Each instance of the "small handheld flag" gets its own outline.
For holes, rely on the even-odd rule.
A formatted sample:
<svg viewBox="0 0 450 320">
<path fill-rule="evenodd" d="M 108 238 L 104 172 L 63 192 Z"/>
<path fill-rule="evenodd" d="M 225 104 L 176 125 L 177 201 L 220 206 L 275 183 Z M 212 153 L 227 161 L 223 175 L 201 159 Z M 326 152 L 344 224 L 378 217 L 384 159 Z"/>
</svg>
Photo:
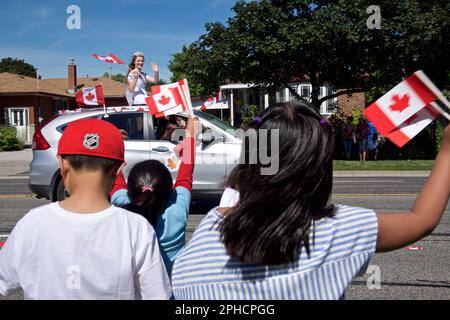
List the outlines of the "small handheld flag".
<svg viewBox="0 0 450 320">
<path fill-rule="evenodd" d="M 376 129 L 383 135 L 399 147 L 403 146 L 408 142 L 427 126 L 441 115 L 443 115 L 450 120 L 450 115 L 440 108 L 435 101 L 440 99 L 447 107 L 449 103 L 439 90 L 424 73 L 420 70 L 404 80 L 367 108 L 364 112 L 364 116 L 375 125 Z"/>
<path fill-rule="evenodd" d="M 158 86 L 152 86 L 151 91 L 152 95 L 146 98 L 146 103 L 149 107 L 149 112 L 157 118 L 183 112 L 190 111 L 192 107 L 190 97 L 189 89 L 187 85 L 187 81 L 185 79 L 177 82 Z"/>
<path fill-rule="evenodd" d="M 424 107 L 437 99 L 435 94 L 421 79 L 426 76 L 422 71 L 418 71 L 404 80 L 367 108 L 364 112 L 365 117 L 376 126 L 377 130 L 383 135 L 386 135 L 397 128 Z"/>
</svg>

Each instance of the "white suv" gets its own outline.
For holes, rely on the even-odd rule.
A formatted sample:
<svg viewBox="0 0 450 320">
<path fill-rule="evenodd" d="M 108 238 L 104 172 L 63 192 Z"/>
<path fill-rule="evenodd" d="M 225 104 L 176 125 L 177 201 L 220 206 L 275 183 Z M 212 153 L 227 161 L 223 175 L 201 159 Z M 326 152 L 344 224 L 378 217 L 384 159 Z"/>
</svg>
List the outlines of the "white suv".
<svg viewBox="0 0 450 320">
<path fill-rule="evenodd" d="M 76 112 L 67 112 L 55 117 L 43 126 L 37 129 L 33 137 L 33 159 L 30 165 L 29 189 L 38 196 L 55 201 L 64 199 L 64 188 L 62 184 L 56 155 L 58 142 L 67 124 L 73 121 L 84 118 L 97 118 L 110 122 L 120 129 L 125 130 L 130 138 L 125 140 L 125 159 L 127 163 L 124 169 L 125 177 L 136 163 L 150 159 L 155 159 L 167 164 L 174 178 L 176 178 L 179 160 L 176 156 L 174 149 L 178 142 L 158 139 L 161 135 L 168 121 L 164 118 L 155 119 L 146 111 L 142 108 L 115 108 L 108 108 L 106 115 L 102 109 L 98 109 Z M 195 115 L 199 118 L 203 133 L 199 136 L 199 140 L 196 150 L 196 164 L 194 172 L 193 191 L 193 199 L 215 198 L 219 196 L 223 190 L 225 179 L 238 162 L 241 148 L 241 140 L 233 134 L 233 128 L 226 123 L 207 113 L 195 111 Z"/>
</svg>

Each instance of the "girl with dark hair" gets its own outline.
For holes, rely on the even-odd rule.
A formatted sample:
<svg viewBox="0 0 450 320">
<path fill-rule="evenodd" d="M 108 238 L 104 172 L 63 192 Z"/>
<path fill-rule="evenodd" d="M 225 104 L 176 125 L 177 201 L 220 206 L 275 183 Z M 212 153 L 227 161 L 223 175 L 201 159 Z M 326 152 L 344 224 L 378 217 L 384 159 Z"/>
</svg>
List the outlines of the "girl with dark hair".
<svg viewBox="0 0 450 320">
<path fill-rule="evenodd" d="M 261 117 L 257 117 L 251 127 L 259 133 L 269 130 L 279 130 L 279 141 L 257 138 L 258 143 L 248 148 L 244 139 L 242 159 L 252 159 L 252 152 L 259 154 L 260 149 L 266 147 L 273 151 L 278 148 L 273 143 L 279 143 L 279 171 L 271 175 L 263 175 L 261 170 L 268 166 L 259 158 L 249 164 L 241 161 L 229 178 L 228 184 L 239 191 L 239 200 L 233 208 L 213 208 L 198 226 L 191 240 L 180 253 L 175 262 L 172 274 L 172 285 L 175 299 L 341 299 L 352 278 L 364 273 L 374 253 L 398 249 L 415 242 L 432 232 L 440 220 L 450 194 L 450 126 L 445 130 L 441 150 L 436 160 L 434 168 L 411 212 L 397 213 L 381 213 L 363 208 L 329 204 L 332 188 L 333 134 L 331 127 L 310 104 L 303 102 L 289 102 L 269 107 Z M 269 145 L 261 144 L 261 140 L 268 141 Z"/>
<path fill-rule="evenodd" d="M 126 90 L 126 97 L 129 105 L 138 105 L 145 104 L 145 98 L 148 96 L 146 90 L 146 86 L 147 82 L 151 82 L 155 83 L 158 82 L 159 74 L 159 70 L 158 65 L 152 63 L 152 67 L 154 74 L 153 78 L 148 75 L 142 71 L 144 64 L 145 60 L 143 52 L 137 52 L 133 54 L 132 59 L 128 67 L 127 81 Z"/>
<path fill-rule="evenodd" d="M 195 156 L 195 134 L 194 129 L 198 118 L 190 117 L 187 123 L 186 136 L 182 143 L 181 160 L 177 178 L 174 187 L 171 174 L 164 164 L 156 160 L 149 160 L 138 163 L 131 170 L 126 184 L 122 173 L 116 181 L 112 191 L 111 202 L 133 212 L 143 215 L 154 227 L 159 244 L 161 253 L 168 273 L 170 275 L 173 263 L 177 254 L 185 244 L 185 229 L 187 222 L 191 198 L 191 194 Z"/>
</svg>

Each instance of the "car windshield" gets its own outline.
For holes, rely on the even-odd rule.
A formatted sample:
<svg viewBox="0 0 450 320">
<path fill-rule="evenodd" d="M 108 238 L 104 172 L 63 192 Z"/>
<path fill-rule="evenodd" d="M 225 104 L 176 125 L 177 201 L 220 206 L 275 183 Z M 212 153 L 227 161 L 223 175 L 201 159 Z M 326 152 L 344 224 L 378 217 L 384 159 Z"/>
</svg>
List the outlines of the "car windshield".
<svg viewBox="0 0 450 320">
<path fill-rule="evenodd" d="M 209 114 L 205 112 L 194 111 L 194 114 L 197 116 L 207 120 L 214 125 L 225 131 L 233 130 L 234 132 L 234 128 L 231 125 L 224 121 Z"/>
</svg>

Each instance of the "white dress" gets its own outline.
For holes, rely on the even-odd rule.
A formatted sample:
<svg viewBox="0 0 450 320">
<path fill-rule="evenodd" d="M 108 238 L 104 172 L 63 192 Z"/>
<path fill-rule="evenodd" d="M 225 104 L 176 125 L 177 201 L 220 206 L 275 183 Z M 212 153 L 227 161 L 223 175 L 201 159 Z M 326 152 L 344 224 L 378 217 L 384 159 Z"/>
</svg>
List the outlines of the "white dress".
<svg viewBox="0 0 450 320">
<path fill-rule="evenodd" d="M 128 84 L 126 87 L 126 97 L 129 105 L 131 105 L 146 104 L 145 99 L 148 95 L 146 91 L 147 78 L 147 74 L 143 72 L 141 72 L 141 74 L 137 81 L 134 91 L 135 92 L 130 92 L 128 88 Z M 130 74 L 128 76 L 128 81 L 130 81 L 134 80 L 134 76 Z"/>
</svg>

